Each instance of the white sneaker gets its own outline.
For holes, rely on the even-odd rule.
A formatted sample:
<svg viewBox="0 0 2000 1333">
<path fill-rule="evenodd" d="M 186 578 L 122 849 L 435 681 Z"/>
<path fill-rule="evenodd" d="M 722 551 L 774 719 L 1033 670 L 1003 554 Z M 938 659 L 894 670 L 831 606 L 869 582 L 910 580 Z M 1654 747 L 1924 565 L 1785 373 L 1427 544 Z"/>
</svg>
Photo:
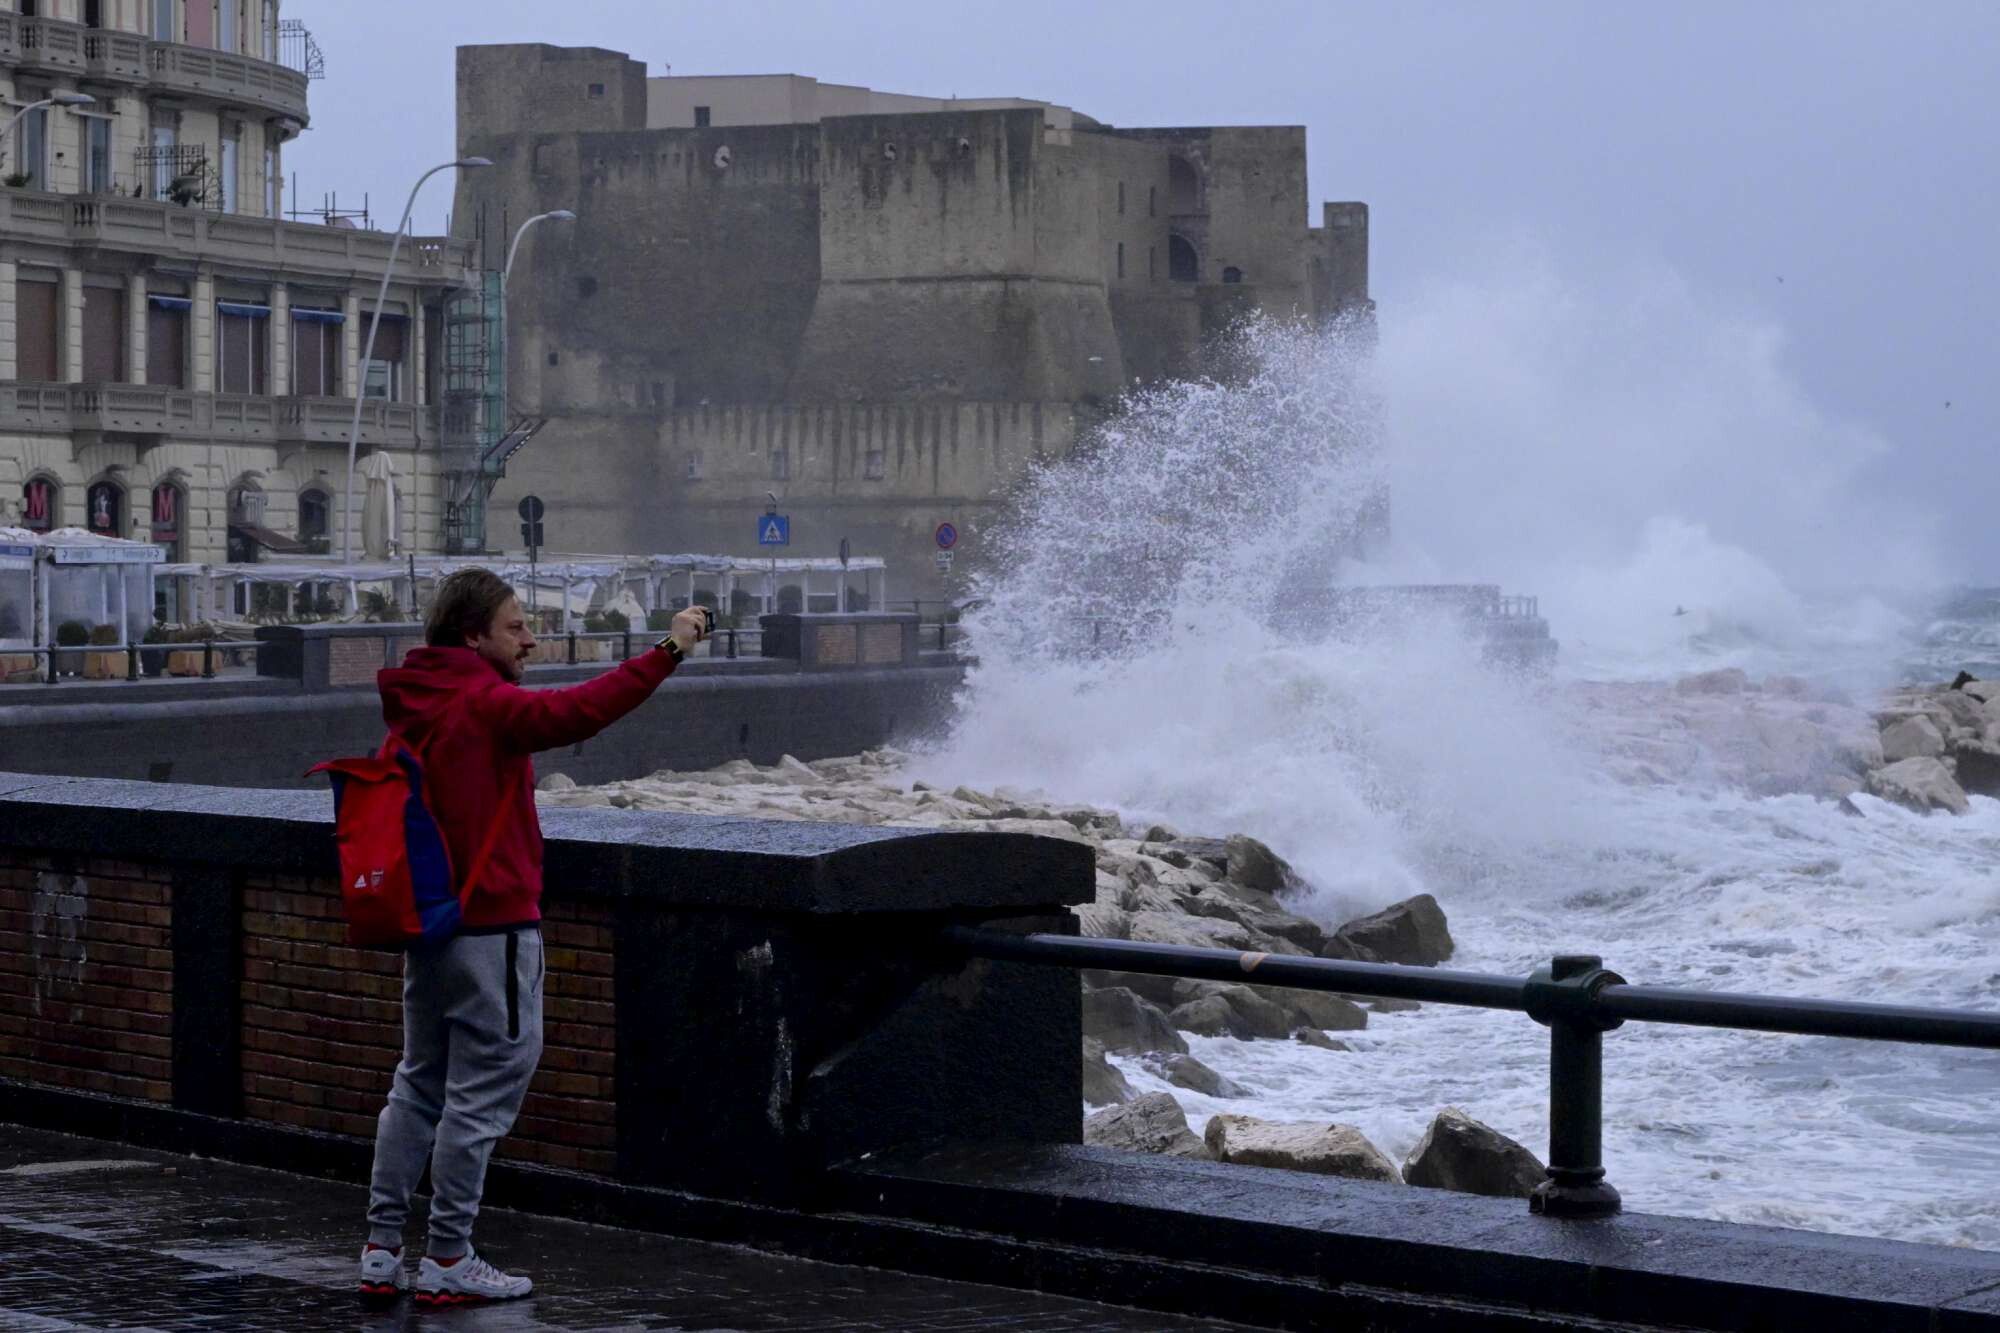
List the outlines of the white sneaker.
<svg viewBox="0 0 2000 1333">
<path fill-rule="evenodd" d="M 446 1268 L 427 1255 L 421 1262 L 415 1290 L 415 1301 L 426 1306 L 454 1306 L 524 1298 L 532 1294 L 533 1284 L 528 1277 L 505 1274 L 470 1250 L 459 1262 Z"/>
<path fill-rule="evenodd" d="M 410 1288 L 410 1278 L 403 1261 L 404 1255 L 401 1249 L 393 1250 L 369 1247 L 364 1249 L 360 1258 L 359 1293 L 364 1302 L 385 1304 L 393 1301 Z"/>
</svg>

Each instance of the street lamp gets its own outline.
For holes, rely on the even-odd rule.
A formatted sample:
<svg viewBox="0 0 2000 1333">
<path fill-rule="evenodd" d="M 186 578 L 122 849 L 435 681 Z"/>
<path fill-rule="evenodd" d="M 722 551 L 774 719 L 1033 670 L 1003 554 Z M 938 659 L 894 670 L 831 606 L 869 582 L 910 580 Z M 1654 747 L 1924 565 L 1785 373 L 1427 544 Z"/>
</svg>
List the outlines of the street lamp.
<svg viewBox="0 0 2000 1333">
<path fill-rule="evenodd" d="M 59 92 L 21 107 L 0 131 L 0 138 L 9 135 L 28 114 L 52 106 L 77 107 L 95 104 L 95 96 L 78 92 Z"/>
<path fill-rule="evenodd" d="M 508 315 L 507 299 L 508 285 L 517 255 L 528 231 L 537 223 L 544 221 L 573 222 L 577 216 L 572 210 L 560 209 L 533 216 L 523 222 L 517 230 L 511 243 L 503 270 L 500 309 L 500 341 L 502 374 L 506 373 L 508 353 L 507 319 Z M 498 425 L 503 434 L 508 426 L 504 420 Z M 513 408 L 510 400 L 505 407 L 510 416 Z"/>
<path fill-rule="evenodd" d="M 534 216 L 524 221 L 518 229 L 510 246 L 503 274 L 502 290 L 503 310 L 508 281 L 519 249 L 527 231 L 537 223 L 547 220 L 566 222 L 574 222 L 577 216 L 572 210 L 559 209 Z"/>
<path fill-rule="evenodd" d="M 474 156 L 441 164 L 425 172 L 413 186 L 395 234 L 390 255 L 384 271 L 358 371 L 359 382 L 353 386 L 355 399 L 348 446 L 347 466 L 342 501 L 342 564 L 351 564 L 353 529 L 353 484 L 367 371 L 389 285 L 404 232 L 408 225 L 418 192 L 430 177 L 444 170 L 485 168 L 495 165 L 489 158 Z"/>
</svg>

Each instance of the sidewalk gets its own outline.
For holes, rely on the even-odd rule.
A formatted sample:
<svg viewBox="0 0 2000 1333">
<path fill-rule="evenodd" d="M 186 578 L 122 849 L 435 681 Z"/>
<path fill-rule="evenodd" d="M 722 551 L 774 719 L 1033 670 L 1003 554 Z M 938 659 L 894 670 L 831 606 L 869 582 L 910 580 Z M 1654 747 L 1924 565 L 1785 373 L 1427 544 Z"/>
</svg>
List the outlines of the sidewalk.
<svg viewBox="0 0 2000 1333">
<path fill-rule="evenodd" d="M 476 1239 L 501 1267 L 525 1271 L 537 1281 L 537 1297 L 506 1307 L 419 1313 L 406 1301 L 391 1314 L 368 1315 L 352 1295 L 366 1193 L 358 1187 L 8 1126 L 0 1127 L 0 1329 L 10 1333 L 285 1330 L 289 1333 L 443 1328 L 459 1333 L 528 1330 L 616 1331 L 779 1330 L 1054 1330 L 1063 1333 L 1139 1333 L 1143 1330 L 1225 1333 L 1237 1327 L 982 1286 L 790 1259 L 743 1248 L 691 1242 L 497 1210 L 482 1213 Z"/>
</svg>

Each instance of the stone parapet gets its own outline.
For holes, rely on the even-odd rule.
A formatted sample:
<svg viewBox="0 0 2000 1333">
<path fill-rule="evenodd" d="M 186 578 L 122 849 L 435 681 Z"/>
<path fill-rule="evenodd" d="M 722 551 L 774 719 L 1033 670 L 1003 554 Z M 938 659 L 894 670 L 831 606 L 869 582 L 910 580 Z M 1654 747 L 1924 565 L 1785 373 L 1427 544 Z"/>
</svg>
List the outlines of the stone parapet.
<svg viewBox="0 0 2000 1333">
<path fill-rule="evenodd" d="M 803 1202 L 833 1164 L 927 1138 L 942 1127 L 981 1138 L 1063 1144 L 1079 1137 L 1079 1009 L 1074 978 L 1040 968 L 940 962 L 937 932 L 954 921 L 1059 931 L 1093 888 L 1090 854 L 1078 844 L 1017 834 L 936 832 L 554 808 L 543 813 L 549 898 L 549 1047 L 510 1150 L 519 1159 L 622 1181 L 783 1205 Z M 166 1104 L 196 1114 L 367 1141 L 401 1044 L 395 955 L 349 946 L 341 916 L 328 795 L 0 775 L 0 948 L 24 994 L 42 1000 L 0 1036 L 0 1118 L 15 1088 L 90 1092 Z"/>
</svg>

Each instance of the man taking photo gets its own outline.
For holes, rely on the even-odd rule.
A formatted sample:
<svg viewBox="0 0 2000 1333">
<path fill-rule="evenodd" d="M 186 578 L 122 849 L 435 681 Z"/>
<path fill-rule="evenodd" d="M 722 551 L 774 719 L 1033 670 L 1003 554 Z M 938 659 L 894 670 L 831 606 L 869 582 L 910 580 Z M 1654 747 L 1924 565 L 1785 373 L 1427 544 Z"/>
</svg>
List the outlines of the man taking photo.
<svg viewBox="0 0 2000 1333">
<path fill-rule="evenodd" d="M 360 1291 L 367 1300 L 390 1301 L 411 1286 L 402 1248 L 410 1201 L 428 1158 L 433 1182 L 428 1245 L 414 1287 L 418 1303 L 445 1306 L 524 1298 L 533 1290 L 528 1277 L 503 1273 L 475 1253 L 470 1238 L 492 1149 L 514 1123 L 542 1051 L 543 943 L 539 928 L 543 845 L 535 804 L 532 753 L 585 741 L 644 702 L 713 626 L 708 611 L 697 606 L 674 615 L 670 633 L 649 651 L 588 682 L 561 689 L 520 688 L 535 639 L 511 587 L 491 571 L 470 568 L 443 579 L 426 621 L 426 644 L 377 677 L 389 731 L 424 762 L 428 805 L 462 874 L 463 926 L 448 942 L 404 954 L 404 1051 L 378 1124 Z"/>
</svg>

